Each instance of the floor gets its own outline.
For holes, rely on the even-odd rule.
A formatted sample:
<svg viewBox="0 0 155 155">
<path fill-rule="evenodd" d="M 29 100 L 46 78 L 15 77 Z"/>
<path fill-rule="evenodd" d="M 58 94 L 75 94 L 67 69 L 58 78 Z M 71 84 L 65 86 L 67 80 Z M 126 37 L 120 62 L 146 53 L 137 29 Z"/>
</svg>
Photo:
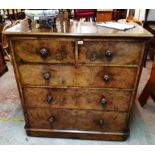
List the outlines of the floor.
<svg viewBox="0 0 155 155">
<path fill-rule="evenodd" d="M 29 137 L 25 134 L 24 127 L 24 121 L 22 121 L 23 117 L 22 110 L 19 97 L 16 83 L 12 66 L 9 62 L 7 65 L 8 65 L 9 71 L 0 78 L 0 144 L 40 144 L 42 145 L 47 144 L 45 145 L 52 144 L 60 144 L 58 145 L 65 144 L 75 145 L 79 144 L 98 145 L 106 144 L 117 145 L 124 144 L 122 145 L 129 144 L 155 144 L 155 105 L 150 97 L 147 102 L 147 104 L 143 107 L 145 108 L 140 107 L 136 96 L 136 100 L 131 112 L 130 127 L 130 134 L 129 138 L 125 141 L 121 142 L 109 141 L 84 140 L 53 138 L 43 138 Z M 146 68 L 144 68 L 142 74 L 137 94 L 137 96 L 139 96 L 149 77 L 150 72 L 152 63 L 148 60 Z M 14 121 L 13 118 L 18 118 Z M 6 119 L 6 118 L 10 118 L 11 119 Z"/>
</svg>

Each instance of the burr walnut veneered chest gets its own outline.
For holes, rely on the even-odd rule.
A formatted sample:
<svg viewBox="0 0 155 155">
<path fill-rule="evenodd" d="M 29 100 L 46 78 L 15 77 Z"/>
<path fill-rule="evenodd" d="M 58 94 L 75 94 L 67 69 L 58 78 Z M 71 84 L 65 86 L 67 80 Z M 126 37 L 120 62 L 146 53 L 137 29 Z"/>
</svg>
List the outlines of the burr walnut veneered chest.
<svg viewBox="0 0 155 155">
<path fill-rule="evenodd" d="M 30 30 L 26 21 L 25 21 L 5 31 L 5 33 L 9 39 L 10 47 L 12 53 L 14 69 L 21 99 L 25 118 L 25 124 L 26 133 L 31 136 L 60 137 L 91 139 L 114 140 L 125 140 L 129 133 L 128 125 L 131 107 L 134 100 L 141 72 L 145 49 L 148 39 L 153 36 L 141 27 L 137 25 L 134 29 L 123 31 L 100 27 L 96 26 L 96 23 L 79 22 L 65 23 L 57 24 L 56 28 L 48 29 L 37 29 L 33 28 Z"/>
</svg>

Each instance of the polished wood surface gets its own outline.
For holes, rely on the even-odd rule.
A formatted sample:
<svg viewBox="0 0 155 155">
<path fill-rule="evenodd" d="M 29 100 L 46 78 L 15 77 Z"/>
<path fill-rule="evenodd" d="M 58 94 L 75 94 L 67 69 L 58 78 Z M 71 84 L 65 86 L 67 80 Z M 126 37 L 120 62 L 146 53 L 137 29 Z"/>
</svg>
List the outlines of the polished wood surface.
<svg viewBox="0 0 155 155">
<path fill-rule="evenodd" d="M 36 29 L 32 26 L 32 30 L 28 30 L 28 24 L 24 22 L 13 27 L 4 32 L 8 36 L 12 53 L 14 69 L 19 90 L 22 103 L 26 123 L 25 127 L 27 135 L 34 136 L 56 137 L 90 139 L 113 140 L 125 140 L 129 134 L 128 125 L 132 105 L 134 101 L 141 72 L 146 42 L 153 36 L 138 25 L 133 29 L 125 31 L 120 31 L 96 26 L 96 23 L 91 23 L 75 22 L 69 23 L 65 22 L 61 23 L 57 23 L 56 28 L 50 29 Z"/>
<path fill-rule="evenodd" d="M 68 40 L 60 41 L 56 41 L 52 39 L 48 38 L 49 39 L 33 40 L 14 40 L 13 43 L 14 49 L 16 52 L 16 56 L 20 59 L 25 62 L 41 62 L 58 63 L 72 63 L 74 62 L 74 58 L 75 42 Z M 42 49 L 46 49 L 47 51 L 47 55 L 43 56 L 41 52 Z M 24 51 L 22 49 L 28 49 Z"/>
<path fill-rule="evenodd" d="M 133 40 L 130 41 L 126 39 L 127 40 L 119 40 L 111 41 L 113 40 L 95 41 L 86 41 L 85 40 L 84 45 L 79 46 L 79 62 L 82 63 L 94 63 L 98 64 L 101 63 L 115 65 L 136 65 L 138 64 L 140 60 L 140 56 L 141 52 L 143 49 L 143 44 L 141 41 Z M 111 56 L 108 55 L 108 52 L 111 52 Z"/>
<path fill-rule="evenodd" d="M 152 34 L 144 29 L 140 26 L 137 24 L 135 24 L 135 28 L 125 31 L 123 31 L 112 29 L 107 28 L 95 25 L 98 23 L 82 22 L 76 22 L 78 21 L 70 22 L 57 22 L 56 28 L 46 29 L 36 29 L 35 26 L 32 26 L 32 30 L 29 29 L 28 23 L 27 21 L 23 21 L 23 23 L 17 25 L 11 28 L 6 30 L 4 33 L 8 35 L 8 36 L 11 35 L 21 36 L 19 35 L 26 36 L 38 35 L 39 38 L 40 34 L 42 37 L 43 35 L 50 36 L 67 36 L 80 37 L 84 36 L 95 37 L 103 37 L 101 36 L 110 37 L 125 37 L 125 36 L 129 38 L 130 37 L 152 37 Z"/>
<path fill-rule="evenodd" d="M 78 68 L 73 67 L 75 66 L 63 65 L 64 66 L 56 65 L 53 66 L 49 65 L 31 65 L 25 64 L 27 65 L 22 64 L 24 65 L 19 65 L 19 72 L 22 79 L 22 84 L 25 85 L 47 86 L 71 87 L 75 86 L 76 87 L 94 87 L 103 88 L 101 87 L 108 88 L 124 88 L 133 89 L 134 87 L 135 79 L 137 72 L 137 68 L 128 68 L 112 67 L 88 66 L 90 67 L 84 66 L 78 66 Z M 49 79 L 45 79 L 45 75 L 49 75 Z M 106 76 L 109 76 L 109 79 L 105 79 Z M 127 79 L 125 75 L 129 75 Z"/>
<path fill-rule="evenodd" d="M 59 109 L 63 108 L 68 109 L 74 109 L 103 110 L 114 110 L 118 111 L 127 112 L 129 108 L 129 105 L 123 103 L 129 103 L 131 98 L 132 92 L 132 91 L 113 90 L 103 89 L 104 88 L 98 89 L 90 89 L 82 88 L 84 89 L 74 88 L 47 88 L 25 87 L 23 90 L 25 101 L 26 106 L 29 108 L 39 107 L 46 108 L 54 108 Z"/>
<path fill-rule="evenodd" d="M 105 112 L 85 110 L 77 110 L 57 109 L 52 109 L 46 108 L 48 109 L 38 108 L 32 108 L 34 109 L 29 109 L 28 113 L 28 117 L 30 122 L 30 126 L 33 128 L 52 129 L 58 129 L 63 130 L 61 129 L 71 130 L 75 130 L 94 131 L 112 131 L 110 132 L 116 131 L 114 132 L 121 131 L 125 131 L 126 129 L 126 121 L 127 115 L 121 114 L 123 113 L 111 112 Z"/>
</svg>

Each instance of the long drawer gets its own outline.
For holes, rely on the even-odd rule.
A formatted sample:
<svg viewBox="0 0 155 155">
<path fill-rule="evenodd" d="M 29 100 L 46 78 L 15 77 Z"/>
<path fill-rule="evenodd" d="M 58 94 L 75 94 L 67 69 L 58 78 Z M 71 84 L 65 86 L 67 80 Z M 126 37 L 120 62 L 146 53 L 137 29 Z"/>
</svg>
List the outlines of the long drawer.
<svg viewBox="0 0 155 155">
<path fill-rule="evenodd" d="M 23 91 L 26 106 L 29 108 L 36 107 L 47 108 L 49 107 L 54 108 L 81 109 L 102 110 L 114 110 L 118 111 L 127 112 L 129 107 L 132 93 L 131 91 L 112 90 L 100 89 L 73 89 L 44 88 L 24 88 Z"/>
<path fill-rule="evenodd" d="M 49 129 L 76 130 L 95 131 L 106 131 L 110 132 L 117 131 L 125 131 L 127 127 L 127 114 L 125 113 L 111 112 L 104 112 L 85 110 L 72 110 L 62 109 L 36 108 L 32 108 L 28 110 L 27 115 L 28 113 L 29 124 L 30 128 Z"/>
<path fill-rule="evenodd" d="M 76 86 L 85 87 L 114 88 L 127 88 L 132 89 L 134 86 L 135 80 L 137 73 L 137 68 L 123 67 L 122 68 L 118 67 L 111 67 L 85 66 L 80 66 L 77 68 L 73 66 L 61 65 L 63 66 L 57 65 L 38 65 L 22 64 L 24 65 L 19 65 L 19 72 L 21 76 L 21 81 L 23 85 L 31 85 L 52 86 Z"/>
<path fill-rule="evenodd" d="M 75 61 L 74 55 L 75 47 L 75 42 L 69 40 L 61 41 L 53 39 L 38 39 L 34 40 L 34 39 L 32 40 L 13 40 L 13 46 L 15 53 L 16 57 L 16 61 L 18 61 L 18 59 L 22 59 L 22 61 L 29 62 L 39 62 L 56 63 L 74 63 Z"/>
</svg>

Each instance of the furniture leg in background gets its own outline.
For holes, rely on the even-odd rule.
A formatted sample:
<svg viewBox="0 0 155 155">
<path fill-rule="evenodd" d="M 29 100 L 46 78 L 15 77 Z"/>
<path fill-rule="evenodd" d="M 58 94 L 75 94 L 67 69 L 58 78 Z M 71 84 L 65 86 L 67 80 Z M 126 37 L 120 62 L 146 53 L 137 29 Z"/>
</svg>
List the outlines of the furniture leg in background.
<svg viewBox="0 0 155 155">
<path fill-rule="evenodd" d="M 153 65 L 150 77 L 148 81 L 141 94 L 139 98 L 140 105 L 143 106 L 145 105 L 148 98 L 150 95 L 154 100 L 155 96 L 154 98 L 154 93 L 153 93 L 155 89 L 155 57 L 154 60 Z"/>
</svg>

